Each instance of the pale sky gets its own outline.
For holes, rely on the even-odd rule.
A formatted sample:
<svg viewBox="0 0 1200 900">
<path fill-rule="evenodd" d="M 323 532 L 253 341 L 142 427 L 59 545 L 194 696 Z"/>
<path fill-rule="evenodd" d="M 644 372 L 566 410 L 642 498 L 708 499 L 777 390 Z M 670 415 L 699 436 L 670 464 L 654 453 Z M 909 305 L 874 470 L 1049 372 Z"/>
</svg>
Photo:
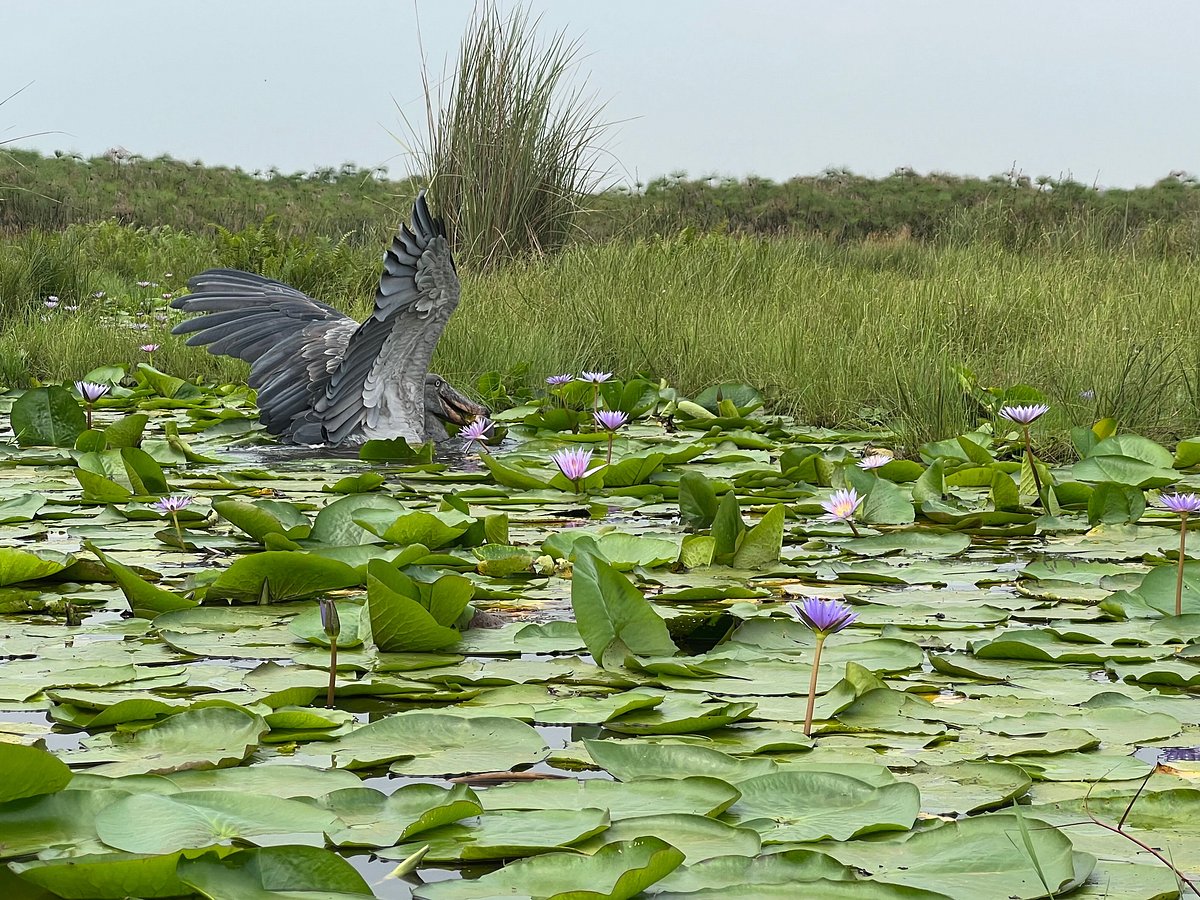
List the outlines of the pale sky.
<svg viewBox="0 0 1200 900">
<path fill-rule="evenodd" d="M 754 174 L 780 180 L 837 166 L 879 177 L 899 167 L 985 176 L 1011 169 L 1120 187 L 1151 183 L 1174 169 L 1200 173 L 1200 3 L 1193 0 L 845 0 L 595 0 L 529 0 L 548 33 L 563 29 L 586 50 L 579 69 L 615 124 L 607 145 L 616 177 L 628 182 L 682 170 L 693 176 Z M 407 173 L 404 150 L 391 134 L 404 130 L 397 103 L 414 122 L 422 116 L 417 19 L 430 68 L 436 75 L 451 68 L 473 2 L 452 0 L 0 0 L 0 98 L 29 85 L 0 108 L 0 141 L 45 130 L 56 133 L 14 142 L 18 146 L 96 155 L 117 144 L 140 154 L 290 172 L 352 161 L 362 166 L 386 165 L 397 176 Z"/>
</svg>

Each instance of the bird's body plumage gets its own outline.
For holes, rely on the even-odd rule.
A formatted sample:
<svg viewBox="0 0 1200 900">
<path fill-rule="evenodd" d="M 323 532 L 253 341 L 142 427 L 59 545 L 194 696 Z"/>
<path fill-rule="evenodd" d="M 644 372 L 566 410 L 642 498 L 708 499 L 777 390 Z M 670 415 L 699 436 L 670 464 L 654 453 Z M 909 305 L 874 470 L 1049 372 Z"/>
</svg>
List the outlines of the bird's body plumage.
<svg viewBox="0 0 1200 900">
<path fill-rule="evenodd" d="M 438 418 L 460 422 L 485 412 L 428 371 L 432 353 L 459 300 L 460 286 L 443 223 L 431 216 L 422 193 L 414 205 L 412 229 L 403 225 L 387 252 L 372 314 L 361 323 L 281 282 L 230 269 L 211 269 L 189 280 L 190 294 L 172 302 L 174 308 L 205 314 L 178 324 L 173 331 L 190 334 L 188 345 L 207 345 L 211 353 L 238 357 L 252 364 L 249 384 L 257 390 L 261 419 L 269 431 L 293 443 L 338 445 L 371 439 L 403 437 L 413 443 L 446 436 Z"/>
</svg>

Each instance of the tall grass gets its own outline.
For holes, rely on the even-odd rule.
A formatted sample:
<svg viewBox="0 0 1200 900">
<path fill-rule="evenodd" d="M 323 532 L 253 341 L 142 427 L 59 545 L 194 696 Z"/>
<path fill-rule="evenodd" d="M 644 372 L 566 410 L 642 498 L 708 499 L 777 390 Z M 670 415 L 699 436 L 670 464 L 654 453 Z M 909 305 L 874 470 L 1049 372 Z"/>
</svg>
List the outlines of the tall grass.
<svg viewBox="0 0 1200 900">
<path fill-rule="evenodd" d="M 547 374 L 599 367 L 625 374 L 654 372 L 689 393 L 723 380 L 745 381 L 765 390 L 772 408 L 818 425 L 879 424 L 899 428 L 910 442 L 953 434 L 976 423 L 979 414 L 958 383 L 958 366 L 969 366 L 984 385 L 1033 384 L 1046 391 L 1055 407 L 1049 427 L 1062 435 L 1069 426 L 1112 414 L 1127 428 L 1160 437 L 1200 434 L 1200 317 L 1195 316 L 1200 261 L 1091 250 L 1012 252 L 991 243 L 945 247 L 909 241 L 840 243 L 818 239 L 685 234 L 673 239 L 570 246 L 552 257 L 519 261 L 498 271 L 464 274 L 464 298 L 437 351 L 434 366 L 462 386 L 488 371 L 507 373 L 511 387 L 538 388 Z M 102 223 L 48 235 L 35 232 L 0 242 L 0 383 L 19 386 L 34 378 L 74 379 L 99 364 L 135 360 L 141 343 L 163 343 L 155 362 L 182 376 L 226 379 L 245 376 L 240 364 L 183 347 L 157 317 L 188 275 L 211 265 L 239 264 L 297 284 L 319 298 L 360 316 L 369 302 L 378 268 L 377 252 L 332 241 L 286 241 L 248 228 L 232 245 L 228 237 Z M 41 304 L 46 292 L 58 293 L 63 305 L 51 312 Z"/>
<path fill-rule="evenodd" d="M 428 181 L 438 212 L 449 220 L 458 258 L 467 268 L 492 269 L 510 259 L 556 250 L 570 238 L 583 199 L 598 185 L 597 154 L 604 129 L 599 109 L 581 86 L 572 82 L 580 47 L 560 32 L 543 42 L 537 37 L 537 22 L 518 6 L 504 17 L 495 3 L 478 6 L 460 45 L 457 70 L 447 84 L 435 86 L 425 71 L 427 133 L 415 149 L 416 164 Z"/>
<path fill-rule="evenodd" d="M 620 372 L 653 371 L 689 392 L 721 380 L 741 380 L 765 389 L 775 408 L 816 424 L 887 423 L 918 439 L 950 434 L 974 424 L 978 413 L 963 395 L 955 370 L 967 364 L 985 384 L 1033 383 L 1050 395 L 1059 429 L 1112 414 L 1126 427 L 1161 436 L 1199 433 L 1200 320 L 1188 311 L 1200 287 L 1200 264 L 1094 253 L 1017 255 L 993 246 L 938 248 L 921 245 L 835 245 L 824 241 L 703 236 L 693 239 L 573 248 L 546 262 L 529 263 L 467 282 L 467 298 L 440 345 L 436 364 L 456 377 L 525 362 L 532 382 L 550 373 L 599 366 Z M 1084 390 L 1096 391 L 1093 402 L 1080 399 Z"/>
</svg>

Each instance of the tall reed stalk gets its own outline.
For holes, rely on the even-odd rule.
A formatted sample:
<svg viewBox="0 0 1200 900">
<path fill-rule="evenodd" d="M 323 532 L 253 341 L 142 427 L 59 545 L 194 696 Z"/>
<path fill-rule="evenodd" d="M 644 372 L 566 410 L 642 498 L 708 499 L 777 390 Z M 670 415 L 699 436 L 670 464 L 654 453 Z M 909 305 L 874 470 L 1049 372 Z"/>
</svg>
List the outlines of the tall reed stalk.
<svg viewBox="0 0 1200 900">
<path fill-rule="evenodd" d="M 563 245 L 572 233 L 585 197 L 595 190 L 605 172 L 598 166 L 605 127 L 597 101 L 575 77 L 581 46 L 560 32 L 543 41 L 537 36 L 539 22 L 518 6 L 504 16 L 494 2 L 479 6 L 462 39 L 456 72 L 447 80 L 434 85 L 425 69 L 426 132 L 414 148 L 415 165 L 428 181 L 435 207 L 450 223 L 459 262 L 473 269 L 492 269 L 511 259 L 552 251 Z"/>
</svg>

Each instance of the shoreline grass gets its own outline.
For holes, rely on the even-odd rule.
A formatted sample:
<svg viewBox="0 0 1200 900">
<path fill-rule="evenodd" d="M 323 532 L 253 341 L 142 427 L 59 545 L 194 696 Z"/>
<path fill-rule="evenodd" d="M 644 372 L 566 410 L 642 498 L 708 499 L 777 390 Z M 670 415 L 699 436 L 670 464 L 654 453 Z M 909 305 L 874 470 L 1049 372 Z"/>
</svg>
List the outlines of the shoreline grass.
<svg viewBox="0 0 1200 900">
<path fill-rule="evenodd" d="M 620 373 L 652 372 L 690 394 L 719 381 L 743 381 L 764 390 L 771 408 L 815 425 L 876 424 L 896 429 L 908 445 L 961 432 L 981 419 L 957 375 L 960 365 L 975 371 L 982 385 L 1032 384 L 1045 392 L 1052 407 L 1042 439 L 1061 437 L 1073 425 L 1112 415 L 1124 429 L 1163 439 L 1200 434 L 1200 318 L 1192 315 L 1200 288 L 1200 261 L 1093 251 L 1013 253 L 993 244 L 950 247 L 912 242 L 835 243 L 816 238 L 768 238 L 686 233 L 674 239 L 570 246 L 554 256 L 515 263 L 494 273 L 464 273 L 464 299 L 438 348 L 434 367 L 468 389 L 482 373 L 500 371 L 511 388 L 539 388 L 548 373 L 600 367 Z M 365 313 L 379 265 L 374 250 L 331 241 L 272 238 L 257 229 L 231 236 L 194 235 L 169 229 L 138 229 L 109 222 L 46 235 L 31 233 L 0 241 L 0 384 L 17 387 L 33 379 L 72 380 L 98 365 L 140 359 L 139 344 L 161 343 L 155 364 L 182 377 L 230 381 L 245 377 L 245 365 L 184 347 L 159 317 L 190 274 L 213 265 L 242 265 L 295 284 L 323 300 L 360 316 Z M 47 310 L 43 301 L 54 290 L 61 306 Z"/>
</svg>

